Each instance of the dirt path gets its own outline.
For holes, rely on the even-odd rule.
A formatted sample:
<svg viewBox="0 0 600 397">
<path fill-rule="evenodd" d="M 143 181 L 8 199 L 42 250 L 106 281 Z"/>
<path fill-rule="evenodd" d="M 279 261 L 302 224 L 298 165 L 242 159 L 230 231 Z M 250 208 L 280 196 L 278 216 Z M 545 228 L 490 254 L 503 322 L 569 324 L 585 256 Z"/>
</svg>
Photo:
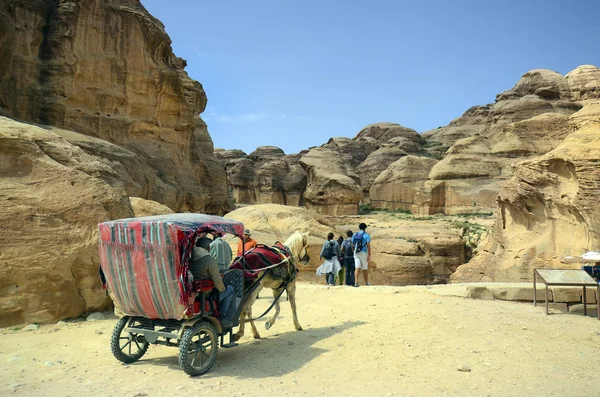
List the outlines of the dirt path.
<svg viewBox="0 0 600 397">
<path fill-rule="evenodd" d="M 588 317 L 566 314 L 545 315 L 542 308 L 513 302 L 483 301 L 435 295 L 435 288 L 417 287 L 326 287 L 302 283 L 298 289 L 299 319 L 306 331 L 294 332 L 288 304 L 284 301 L 280 320 L 267 332 L 263 320 L 258 325 L 264 340 L 254 340 L 248 333 L 237 348 L 220 350 L 215 368 L 205 376 L 190 379 L 178 366 L 176 347 L 151 346 L 145 357 L 135 364 L 123 365 L 115 360 L 109 350 L 109 340 L 115 320 L 80 322 L 46 326 L 34 331 L 0 329 L 0 395 L 35 396 L 281 396 L 289 395 L 367 396 L 589 396 L 597 394 L 599 376 L 597 360 L 600 355 L 600 321 Z M 256 305 L 265 309 L 269 302 L 266 290 Z"/>
</svg>

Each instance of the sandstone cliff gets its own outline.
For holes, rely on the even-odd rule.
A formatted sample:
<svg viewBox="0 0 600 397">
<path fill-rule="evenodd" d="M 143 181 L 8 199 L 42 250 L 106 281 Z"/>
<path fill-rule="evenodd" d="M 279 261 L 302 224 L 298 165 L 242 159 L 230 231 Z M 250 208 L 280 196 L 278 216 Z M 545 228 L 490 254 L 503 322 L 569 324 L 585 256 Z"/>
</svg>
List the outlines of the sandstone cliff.
<svg viewBox="0 0 600 397">
<path fill-rule="evenodd" d="M 447 127 L 425 133 L 426 137 L 443 146 L 451 144 L 443 159 L 432 168 L 428 181 L 424 183 L 419 195 L 421 200 L 414 206 L 420 214 L 443 213 L 447 214 L 492 212 L 496 206 L 495 198 L 504 183 L 512 174 L 511 165 L 517 161 L 537 157 L 556 147 L 569 133 L 567 122 L 568 116 L 580 109 L 582 105 L 571 100 L 572 96 L 567 78 L 555 72 L 540 69 L 526 72 L 513 88 L 498 95 L 494 104 L 469 109 L 461 118 L 454 121 Z"/>
<path fill-rule="evenodd" d="M 129 195 L 148 198 L 164 204 L 175 210 L 195 210 L 222 214 L 230 209 L 225 174 L 212 155 L 212 143 L 205 124 L 198 116 L 206 107 L 206 96 L 200 84 L 190 79 L 184 70 L 185 61 L 173 54 L 170 41 L 162 24 L 148 13 L 138 0 L 11 0 L 0 3 L 0 51 L 3 61 L 0 65 L 0 112 L 6 116 L 26 121 L 56 126 L 100 139 L 93 142 L 76 138 L 73 142 L 89 153 L 101 156 L 119 171 Z"/>
<path fill-rule="evenodd" d="M 134 216 L 129 201 L 118 174 L 112 168 L 46 129 L 0 117 L 0 217 L 3 221 L 0 234 L 0 327 L 31 322 L 44 323 L 77 316 L 84 312 L 107 309 L 111 304 L 100 284 L 99 275 L 97 224 L 102 221 Z"/>
<path fill-rule="evenodd" d="M 267 204 L 271 203 L 295 206 L 304 205 L 303 194 L 306 187 L 306 174 L 301 167 L 299 161 L 300 155 L 287 155 L 279 148 L 272 146 L 261 146 L 249 155 L 240 150 L 235 149 L 231 150 L 215 149 L 215 155 L 226 171 L 231 196 L 235 202 L 249 204 Z"/>
<path fill-rule="evenodd" d="M 591 102 L 570 117 L 569 122 L 573 130 L 559 146 L 540 157 L 515 164 L 513 177 L 504 185 L 497 198 L 498 206 L 496 223 L 478 255 L 466 265 L 461 266 L 452 279 L 456 281 L 531 281 L 533 267 L 568 267 L 560 262 L 563 257 L 569 255 L 577 256 L 589 250 L 600 251 L 600 208 L 597 204 L 600 196 L 600 168 L 597 163 L 600 156 L 600 102 Z"/>
</svg>

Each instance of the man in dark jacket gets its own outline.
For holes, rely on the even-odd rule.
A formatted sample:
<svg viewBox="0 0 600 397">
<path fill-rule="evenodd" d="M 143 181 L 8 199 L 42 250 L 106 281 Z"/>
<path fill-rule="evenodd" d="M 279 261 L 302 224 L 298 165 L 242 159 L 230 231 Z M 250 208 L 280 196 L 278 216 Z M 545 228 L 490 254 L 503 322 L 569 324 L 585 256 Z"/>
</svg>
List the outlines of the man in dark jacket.
<svg viewBox="0 0 600 397">
<path fill-rule="evenodd" d="M 347 238 L 342 243 L 341 248 L 342 254 L 344 258 L 346 275 L 345 279 L 346 285 L 350 286 L 354 286 L 355 282 L 354 272 L 355 272 L 354 256 L 353 254 L 354 248 L 352 242 L 353 231 L 349 230 L 346 232 Z"/>
</svg>

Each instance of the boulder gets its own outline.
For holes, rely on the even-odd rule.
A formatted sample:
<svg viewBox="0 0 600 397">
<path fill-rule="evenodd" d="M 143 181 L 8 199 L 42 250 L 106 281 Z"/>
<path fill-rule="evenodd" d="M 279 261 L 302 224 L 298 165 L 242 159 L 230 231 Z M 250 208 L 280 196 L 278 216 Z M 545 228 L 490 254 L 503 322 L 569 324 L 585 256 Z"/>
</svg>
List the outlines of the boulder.
<svg viewBox="0 0 600 397">
<path fill-rule="evenodd" d="M 418 143 L 422 143 L 423 139 L 421 135 L 413 129 L 407 128 L 395 123 L 385 122 L 376 123 L 368 125 L 359 132 L 354 139 L 357 141 L 366 138 L 373 138 L 380 145 L 389 141 L 391 138 L 402 137 Z"/>
<path fill-rule="evenodd" d="M 135 217 L 141 217 L 159 215 L 164 215 L 174 213 L 171 209 L 157 202 L 136 197 L 129 197 L 130 201 Z"/>
<path fill-rule="evenodd" d="M 252 160 L 258 162 L 263 162 L 278 159 L 286 155 L 283 150 L 275 146 L 260 146 L 247 157 Z"/>
<path fill-rule="evenodd" d="M 370 188 L 370 199 L 371 207 L 390 210 L 400 210 L 410 211 L 414 209 L 412 207 L 415 203 L 415 196 L 425 181 L 426 181 L 431 169 L 437 161 L 431 158 L 412 156 L 407 156 L 401 158 L 393 163 L 377 176 Z"/>
<path fill-rule="evenodd" d="M 450 122 L 447 126 L 427 131 L 422 133 L 422 137 L 426 140 L 424 147 L 441 155 L 451 146 L 457 141 L 461 139 L 480 135 L 488 128 L 491 123 L 491 112 L 492 104 L 480 106 L 474 106 L 470 108 L 460 117 Z"/>
<path fill-rule="evenodd" d="M 582 65 L 567 74 L 565 77 L 570 88 L 571 92 L 571 100 L 580 101 L 592 100 L 600 98 L 600 69 L 592 65 Z"/>
<path fill-rule="evenodd" d="M 255 174 L 256 163 L 248 158 L 237 158 L 226 161 L 225 166 L 233 200 L 237 203 L 256 203 L 256 172 Z"/>
<path fill-rule="evenodd" d="M 526 72 L 512 89 L 518 96 L 537 95 L 546 99 L 570 99 L 570 89 L 567 80 L 564 76 L 557 72 L 545 69 L 535 69 Z"/>
<path fill-rule="evenodd" d="M 600 245 L 600 210 L 597 203 L 600 192 L 597 182 L 600 178 L 600 168 L 597 161 L 600 156 L 600 103 L 591 102 L 570 117 L 573 131 L 556 148 L 540 157 L 520 162 L 514 166 L 514 174 L 501 190 L 497 198 L 498 208 L 496 221 L 489 236 L 484 242 L 479 252 L 467 265 L 461 266 L 453 276 L 454 281 L 531 281 L 533 268 L 579 267 L 560 263 L 562 257 L 580 255 L 589 250 L 597 250 Z"/>
<path fill-rule="evenodd" d="M 283 188 L 285 192 L 285 204 L 293 206 L 304 206 L 304 194 L 307 184 L 307 174 L 300 164 L 298 158 L 297 162 L 288 162 L 289 171 L 285 177 L 283 184 Z"/>
<path fill-rule="evenodd" d="M 361 198 L 361 189 L 357 182 L 358 176 L 353 173 L 349 175 L 347 164 L 339 157 L 335 151 L 322 147 L 318 147 L 311 150 L 301 158 L 300 163 L 307 174 L 307 186 L 304 195 L 306 207 L 324 214 L 337 215 L 349 215 L 358 213 L 358 204 Z"/>
<path fill-rule="evenodd" d="M 50 130 L 0 117 L 0 218 L 4 220 L 0 233 L 0 327 L 29 323 L 54 323 L 62 319 L 75 317 L 85 312 L 110 309 L 111 303 L 101 288 L 98 276 L 98 233 L 97 224 L 107 220 L 134 216 L 128 197 L 117 172 L 103 162 L 62 138 Z"/>
<path fill-rule="evenodd" d="M 215 163 L 210 137 L 202 120 L 197 117 L 206 107 L 206 96 L 201 84 L 191 79 L 184 70 L 186 62 L 173 54 L 170 40 L 162 24 L 148 13 L 139 1 L 122 0 L 90 1 L 68 0 L 53 2 L 16 0 L 0 4 L 0 19 L 4 40 L 0 40 L 0 52 L 3 56 L 0 72 L 0 112 L 15 119 L 54 126 L 103 140 L 127 150 L 116 156 L 109 152 L 109 161 L 127 175 L 123 179 L 129 194 L 160 202 L 175 210 L 195 210 L 205 212 L 224 213 L 233 207 L 228 197 L 224 171 Z M 131 154 L 135 154 L 140 168 L 118 163 L 117 157 Z M 85 144 L 84 150 L 90 150 L 90 145 Z"/>
<path fill-rule="evenodd" d="M 321 147 L 336 152 L 339 157 L 349 170 L 353 170 L 355 168 L 365 160 L 371 151 L 377 149 L 362 144 L 362 143 L 352 139 L 344 137 L 336 137 L 328 139 L 330 140 Z"/>
<path fill-rule="evenodd" d="M 217 148 L 215 149 L 214 150 L 214 154 L 217 159 L 221 161 L 225 161 L 235 159 L 242 158 L 246 158 L 248 157 L 244 151 L 237 149 L 226 150 L 224 149 Z"/>
<path fill-rule="evenodd" d="M 286 196 L 284 188 L 284 182 L 289 170 L 288 163 L 282 159 L 277 160 L 272 160 L 264 162 L 258 169 L 256 172 L 256 180 L 257 202 L 264 204 L 272 203 L 277 204 L 286 204 Z"/>
<path fill-rule="evenodd" d="M 395 146 L 382 147 L 373 152 L 356 168 L 356 173 L 360 176 L 361 187 L 363 191 L 363 202 L 365 197 L 369 198 L 369 189 L 379 174 L 383 171 L 387 169 L 389 165 L 408 154 L 402 149 Z"/>
</svg>

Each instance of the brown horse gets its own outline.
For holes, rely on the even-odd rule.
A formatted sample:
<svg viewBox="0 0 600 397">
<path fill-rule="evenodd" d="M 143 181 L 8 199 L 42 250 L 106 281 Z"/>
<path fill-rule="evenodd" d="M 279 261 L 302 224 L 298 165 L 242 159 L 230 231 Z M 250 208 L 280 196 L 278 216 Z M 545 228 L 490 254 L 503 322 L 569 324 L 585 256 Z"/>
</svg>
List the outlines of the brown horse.
<svg viewBox="0 0 600 397">
<path fill-rule="evenodd" d="M 260 335 L 255 325 L 252 315 L 252 307 L 258 297 L 260 290 L 264 287 L 272 289 L 274 299 L 280 297 L 284 289 L 287 293 L 288 298 L 291 307 L 295 329 L 299 331 L 303 329 L 298 321 L 296 306 L 296 275 L 297 271 L 296 264 L 300 261 L 307 264 L 310 259 L 307 252 L 308 238 L 309 232 L 304 233 L 297 231 L 285 241 L 284 245 L 291 254 L 284 255 L 283 260 L 278 263 L 274 263 L 265 270 L 255 272 L 260 284 L 255 288 L 247 299 L 241 312 L 238 332 L 234 335 L 234 340 L 239 340 L 244 334 L 245 323 L 249 321 L 254 338 L 260 339 Z M 275 313 L 269 319 L 265 325 L 267 330 L 274 325 L 280 312 L 280 306 L 278 301 L 274 305 Z"/>
</svg>

